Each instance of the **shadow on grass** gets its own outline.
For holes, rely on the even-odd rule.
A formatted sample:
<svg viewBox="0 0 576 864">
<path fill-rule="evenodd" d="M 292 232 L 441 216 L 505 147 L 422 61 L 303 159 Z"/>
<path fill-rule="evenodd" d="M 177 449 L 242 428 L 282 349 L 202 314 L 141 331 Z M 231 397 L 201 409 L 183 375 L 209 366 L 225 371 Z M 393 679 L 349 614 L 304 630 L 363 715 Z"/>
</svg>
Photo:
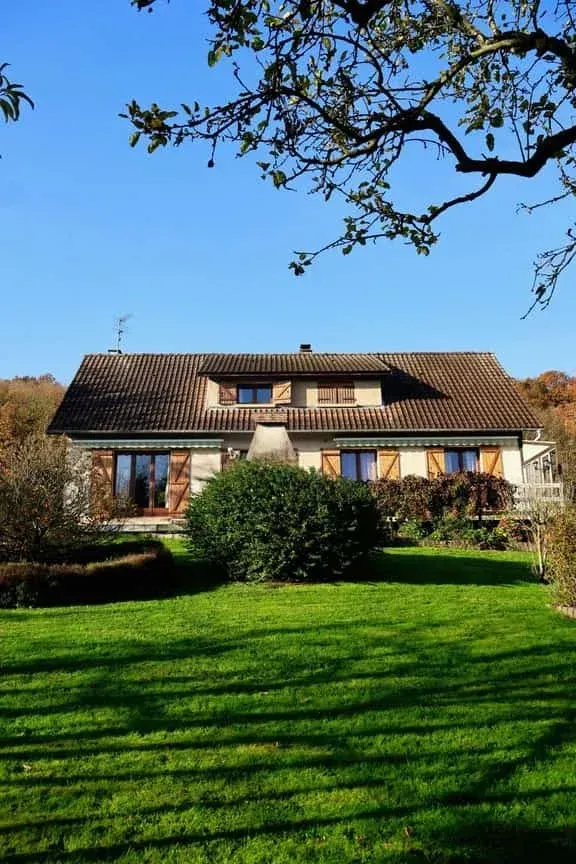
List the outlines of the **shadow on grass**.
<svg viewBox="0 0 576 864">
<path fill-rule="evenodd" d="M 360 572 L 351 573 L 346 581 L 357 582 L 398 582 L 417 585 L 470 585 L 515 586 L 519 583 L 536 582 L 528 563 L 501 558 L 497 552 L 491 554 L 470 552 L 457 555 L 450 553 L 443 554 L 442 549 L 425 555 L 420 552 L 411 552 L 408 547 L 400 553 L 380 552 L 372 554 Z"/>
<path fill-rule="evenodd" d="M 55 686 L 43 672 L 87 672 L 79 686 L 65 680 L 44 704 L 20 711 L 32 731 L 34 714 L 79 713 L 88 729 L 68 723 L 67 733 L 54 721 L 51 732 L 21 734 L 21 728 L 0 740 L 8 764 L 3 787 L 30 808 L 26 820 L 2 830 L 10 844 L 2 860 L 10 864 L 128 860 L 207 860 L 212 851 L 236 861 L 384 861 L 388 864 L 534 864 L 576 861 L 576 837 L 558 826 L 557 811 L 564 815 L 574 798 L 573 778 L 554 763 L 574 745 L 576 730 L 573 641 L 560 635 L 532 644 L 498 645 L 462 632 L 438 629 L 438 621 L 402 621 L 375 606 L 370 617 L 328 622 L 308 618 L 298 627 L 279 618 L 227 631 L 220 620 L 206 637 L 131 642 L 113 656 L 75 649 L 68 657 L 37 657 L 4 666 L 4 674 L 29 673 L 32 687 L 40 676 L 48 689 Z M 394 582 L 431 584 L 510 585 L 526 579 L 527 566 L 498 558 L 406 554 L 378 555 L 379 578 Z M 322 842 L 334 832 L 333 839 L 368 835 L 373 846 L 337 857 L 322 857 Z M 86 813 L 66 809 L 71 788 L 90 801 Z M 61 791 L 63 804 L 40 820 L 45 799 Z M 105 811 L 114 793 L 126 799 L 122 814 Z M 523 781 L 532 771 L 531 788 Z M 388 795 L 396 782 L 400 793 Z M 138 763 L 138 752 L 150 757 Z M 31 694 L 26 680 L 22 694 Z M 188 824 L 186 810 L 195 811 Z"/>
</svg>

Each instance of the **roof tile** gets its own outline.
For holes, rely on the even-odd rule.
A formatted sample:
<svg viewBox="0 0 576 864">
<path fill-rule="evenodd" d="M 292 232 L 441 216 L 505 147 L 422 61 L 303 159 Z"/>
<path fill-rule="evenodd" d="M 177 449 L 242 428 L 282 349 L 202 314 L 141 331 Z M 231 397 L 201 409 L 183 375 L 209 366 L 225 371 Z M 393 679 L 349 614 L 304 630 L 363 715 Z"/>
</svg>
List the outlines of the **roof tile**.
<svg viewBox="0 0 576 864">
<path fill-rule="evenodd" d="M 536 428 L 541 424 L 494 356 L 488 353 L 446 353 L 431 353 L 227 355 L 179 354 L 94 354 L 85 357 L 50 426 L 50 432 L 77 435 L 92 433 L 212 433 L 249 431 L 254 428 L 257 409 L 241 408 L 205 408 L 206 376 L 251 375 L 280 375 L 297 377 L 345 374 L 352 376 L 369 374 L 382 380 L 384 404 L 381 408 L 355 407 L 327 408 L 282 408 L 289 429 L 296 431 L 318 431 L 391 432 L 520 430 Z"/>
</svg>

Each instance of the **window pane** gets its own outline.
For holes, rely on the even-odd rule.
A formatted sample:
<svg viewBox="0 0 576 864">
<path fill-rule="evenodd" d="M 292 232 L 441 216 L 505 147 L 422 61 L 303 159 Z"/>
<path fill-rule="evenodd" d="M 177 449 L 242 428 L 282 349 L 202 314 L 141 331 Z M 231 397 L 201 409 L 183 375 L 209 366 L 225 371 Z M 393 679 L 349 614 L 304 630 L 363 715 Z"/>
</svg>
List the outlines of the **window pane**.
<svg viewBox="0 0 576 864">
<path fill-rule="evenodd" d="M 356 453 L 351 451 L 342 451 L 341 456 L 341 473 L 343 477 L 354 480 L 358 479 L 357 474 L 357 466 Z"/>
<path fill-rule="evenodd" d="M 242 386 L 242 385 L 238 387 L 238 402 L 246 404 L 247 403 L 252 403 L 253 399 L 254 392 L 252 387 Z"/>
<path fill-rule="evenodd" d="M 166 495 L 168 474 L 169 462 L 169 458 L 168 454 L 155 454 L 155 477 L 154 508 L 163 508 L 167 506 Z"/>
<path fill-rule="evenodd" d="M 477 469 L 477 455 L 475 450 L 461 450 L 462 462 L 462 470 L 467 471 L 475 472 Z"/>
<path fill-rule="evenodd" d="M 121 497 L 129 498 L 130 492 L 131 458 L 131 454 L 118 454 L 116 458 L 116 470 L 115 491 L 115 495 Z"/>
<path fill-rule="evenodd" d="M 376 480 L 376 455 L 374 451 L 361 451 L 359 455 L 360 463 L 360 479 L 363 481 L 369 481 Z"/>
<path fill-rule="evenodd" d="M 261 386 L 256 389 L 256 403 L 268 403 L 272 401 L 272 388 L 269 386 Z"/>
<path fill-rule="evenodd" d="M 150 505 L 150 480 L 151 454 L 137 454 L 135 458 L 134 500 L 136 505 L 141 508 L 148 508 Z"/>
<path fill-rule="evenodd" d="M 451 473 L 458 472 L 460 469 L 459 452 L 456 450 L 445 450 L 445 469 L 446 473 Z"/>
</svg>

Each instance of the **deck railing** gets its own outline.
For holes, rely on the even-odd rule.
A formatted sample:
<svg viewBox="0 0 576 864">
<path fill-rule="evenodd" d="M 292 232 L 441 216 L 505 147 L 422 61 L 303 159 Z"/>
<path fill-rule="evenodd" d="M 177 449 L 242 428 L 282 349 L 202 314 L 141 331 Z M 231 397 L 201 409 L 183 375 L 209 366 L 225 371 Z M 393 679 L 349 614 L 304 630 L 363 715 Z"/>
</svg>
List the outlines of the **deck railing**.
<svg viewBox="0 0 576 864">
<path fill-rule="evenodd" d="M 523 483 L 515 485 L 514 498 L 514 509 L 521 511 L 527 511 L 535 504 L 548 504 L 562 507 L 564 504 L 564 491 L 562 482 L 555 482 L 553 483 Z"/>
</svg>

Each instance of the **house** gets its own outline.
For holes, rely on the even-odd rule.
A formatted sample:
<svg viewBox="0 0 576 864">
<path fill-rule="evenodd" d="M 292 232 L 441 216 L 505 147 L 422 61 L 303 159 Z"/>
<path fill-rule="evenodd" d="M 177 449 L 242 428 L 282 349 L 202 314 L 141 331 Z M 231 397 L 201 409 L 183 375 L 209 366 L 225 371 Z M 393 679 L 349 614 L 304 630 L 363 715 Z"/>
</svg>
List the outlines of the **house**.
<svg viewBox="0 0 576 864">
<path fill-rule="evenodd" d="M 113 493 L 131 495 L 141 515 L 166 516 L 182 513 L 190 493 L 199 492 L 205 480 L 237 458 L 269 458 L 290 461 L 304 467 L 361 480 L 412 475 L 431 476 L 459 470 L 479 470 L 502 476 L 517 485 L 526 483 L 525 450 L 533 460 L 538 448 L 539 421 L 492 353 L 317 353 L 304 344 L 298 352 L 285 354 L 94 354 L 85 357 L 50 426 L 49 433 L 67 435 L 74 447 L 84 450 L 94 473 Z"/>
</svg>

